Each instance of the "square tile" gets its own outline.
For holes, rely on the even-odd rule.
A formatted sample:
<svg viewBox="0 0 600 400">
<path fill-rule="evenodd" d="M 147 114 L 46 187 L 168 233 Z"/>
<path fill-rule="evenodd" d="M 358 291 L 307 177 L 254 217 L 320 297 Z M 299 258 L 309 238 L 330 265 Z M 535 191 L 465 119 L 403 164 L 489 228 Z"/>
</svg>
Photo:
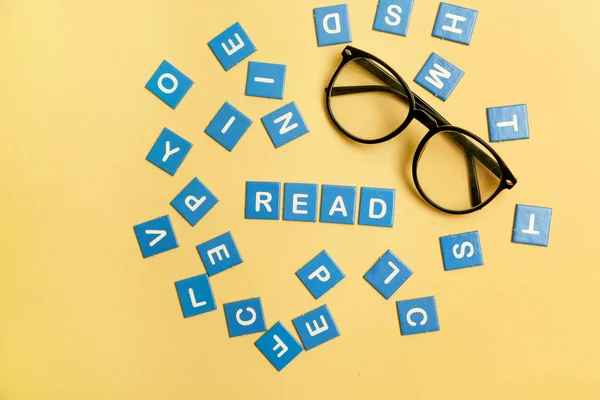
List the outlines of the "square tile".
<svg viewBox="0 0 600 400">
<path fill-rule="evenodd" d="M 292 321 L 305 349 L 307 351 L 333 339 L 341 335 L 326 304 L 322 306 L 296 318 Z"/>
<path fill-rule="evenodd" d="M 226 149 L 231 152 L 251 125 L 253 121 L 229 103 L 226 101 L 206 128 L 205 133 L 212 138 Z"/>
<path fill-rule="evenodd" d="M 247 219 L 256 219 L 279 220 L 280 216 L 280 200 L 281 184 L 278 182 L 254 182 L 250 181 L 246 183 L 246 194 L 245 217 Z"/>
<path fill-rule="evenodd" d="M 194 82 L 166 60 L 164 60 L 149 80 L 145 87 L 165 103 L 174 109 L 175 109 L 192 86 Z"/>
<path fill-rule="evenodd" d="M 218 203 L 218 199 L 198 178 L 194 178 L 172 201 L 171 204 L 190 225 L 194 226 Z"/>
<path fill-rule="evenodd" d="M 183 314 L 185 318 L 194 316 L 216 310 L 216 304 L 210 282 L 206 274 L 203 274 L 175 282 L 175 284 Z"/>
<path fill-rule="evenodd" d="M 309 130 L 295 102 L 293 102 L 284 106 L 261 118 L 261 120 L 275 147 L 278 148 L 306 134 Z"/>
<path fill-rule="evenodd" d="M 393 227 L 394 221 L 395 199 L 395 189 L 387 189 L 363 187 L 361 190 L 358 225 L 366 225 L 386 227 Z"/>
<path fill-rule="evenodd" d="M 259 298 L 250 298 L 252 299 L 243 300 L 224 304 L 224 308 L 229 334 L 230 337 L 234 337 L 266 331 L 266 327 L 261 299 Z"/>
<path fill-rule="evenodd" d="M 209 276 L 212 276 L 242 263 L 243 261 L 241 255 L 233 238 L 231 232 L 227 232 L 201 244 L 195 247 L 202 261 Z"/>
<path fill-rule="evenodd" d="M 437 97 L 446 101 L 456 87 L 463 76 L 464 72 L 435 53 L 432 53 L 416 77 L 414 81 Z"/>
<path fill-rule="evenodd" d="M 466 45 L 470 44 L 478 14 L 478 11 L 442 2 L 439 8 L 432 36 Z"/>
<path fill-rule="evenodd" d="M 304 350 L 299 343 L 279 321 L 273 326 L 254 343 L 260 351 L 279 372 L 284 368 Z"/>
<path fill-rule="evenodd" d="M 408 279 L 414 272 L 404 264 L 395 254 L 388 250 L 373 266 L 364 276 L 364 279 L 372 285 L 385 299 L 389 299 Z"/>
<path fill-rule="evenodd" d="M 317 208 L 318 184 L 289 183 L 284 183 L 284 190 L 283 215 L 283 220 L 292 221 L 297 221 L 316 222 L 317 218 Z"/>
<path fill-rule="evenodd" d="M 541 246 L 548 246 L 552 212 L 552 208 L 534 206 L 517 204 L 515 213 L 512 242 L 526 244 Z"/>
<path fill-rule="evenodd" d="M 413 6 L 414 0 L 380 0 L 378 5 L 373 28 L 375 30 L 403 36 L 406 36 L 408 29 Z"/>
<path fill-rule="evenodd" d="M 255 46 L 239 22 L 237 22 L 211 40 L 208 44 L 213 53 L 226 72 L 256 51 Z"/>
<path fill-rule="evenodd" d="M 173 176 L 181 165 L 192 147 L 192 144 L 188 141 L 165 127 L 154 144 L 146 158 L 146 160 L 150 162 L 164 171 Z"/>
<path fill-rule="evenodd" d="M 399 301 L 397 303 L 397 309 L 400 325 L 402 335 L 407 335 L 431 332 L 440 330 L 435 296 L 430 297 Z"/>
<path fill-rule="evenodd" d="M 514 140 L 527 139 L 530 137 L 529 128 L 527 106 L 524 104 L 517 105 L 487 108 L 488 128 L 491 142 L 497 142 Z"/>
<path fill-rule="evenodd" d="M 349 186 L 326 185 L 322 185 L 320 216 L 320 222 L 344 224 L 354 224 L 355 220 L 356 206 L 356 194 L 357 188 Z"/>
<path fill-rule="evenodd" d="M 251 61 L 248 64 L 248 69 L 246 87 L 246 95 L 251 96 L 278 99 L 283 99 L 286 73 L 286 65 Z"/>
<path fill-rule="evenodd" d="M 484 263 L 479 234 L 478 230 L 471 232 L 440 237 L 440 244 L 442 253 L 445 271 L 484 265 Z"/>
<path fill-rule="evenodd" d="M 344 279 L 345 275 L 339 267 L 327 252 L 324 250 L 316 256 L 295 273 L 315 299 L 318 299 Z"/>
<path fill-rule="evenodd" d="M 169 216 L 167 215 L 139 224 L 134 226 L 134 230 L 143 258 L 147 258 L 166 251 L 179 247 Z"/>
<path fill-rule="evenodd" d="M 352 37 L 347 3 L 338 5 L 323 7 L 314 9 L 314 19 L 316 31 L 318 46 L 325 46 L 352 42 Z"/>
</svg>

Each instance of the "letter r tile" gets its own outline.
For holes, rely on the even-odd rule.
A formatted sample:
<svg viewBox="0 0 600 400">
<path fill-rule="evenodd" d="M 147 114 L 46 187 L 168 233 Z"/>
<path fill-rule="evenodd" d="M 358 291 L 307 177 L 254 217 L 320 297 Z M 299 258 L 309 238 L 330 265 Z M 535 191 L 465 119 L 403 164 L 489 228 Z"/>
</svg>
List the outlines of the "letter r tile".
<svg viewBox="0 0 600 400">
<path fill-rule="evenodd" d="M 191 226 L 195 226 L 219 201 L 217 197 L 196 177 L 172 200 L 171 204 Z"/>
<path fill-rule="evenodd" d="M 209 276 L 212 276 L 242 263 L 243 260 L 231 233 L 232 232 L 227 232 L 208 241 L 201 244 L 196 247 L 198 253 L 202 261 Z"/>
</svg>

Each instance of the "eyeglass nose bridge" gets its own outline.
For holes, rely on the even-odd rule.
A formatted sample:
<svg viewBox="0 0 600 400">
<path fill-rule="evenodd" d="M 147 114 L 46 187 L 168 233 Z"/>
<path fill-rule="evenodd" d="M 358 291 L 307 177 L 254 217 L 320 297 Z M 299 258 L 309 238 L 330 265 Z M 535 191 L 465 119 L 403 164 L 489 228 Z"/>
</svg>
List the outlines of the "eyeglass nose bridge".
<svg viewBox="0 0 600 400">
<path fill-rule="evenodd" d="M 424 125 L 430 130 L 437 128 L 439 125 L 435 118 L 425 111 L 420 109 L 416 109 L 415 111 L 414 109 L 414 118 L 420 122 Z"/>
</svg>

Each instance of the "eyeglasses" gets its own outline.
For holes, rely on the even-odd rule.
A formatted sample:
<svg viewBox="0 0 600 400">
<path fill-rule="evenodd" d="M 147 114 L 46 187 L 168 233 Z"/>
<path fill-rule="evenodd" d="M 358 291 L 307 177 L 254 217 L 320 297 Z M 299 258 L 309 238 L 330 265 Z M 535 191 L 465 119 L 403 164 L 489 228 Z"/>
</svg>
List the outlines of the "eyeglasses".
<svg viewBox="0 0 600 400">
<path fill-rule="evenodd" d="M 403 79 L 388 65 L 377 57 L 348 45 L 341 54 L 343 58 L 326 89 L 326 100 L 328 113 L 336 127 L 347 137 L 362 144 L 378 144 L 392 139 L 402 132 L 415 119 L 430 130 L 417 146 L 412 165 L 412 175 L 417 191 L 430 204 L 441 211 L 452 214 L 467 214 L 481 209 L 488 204 L 504 189 L 512 189 L 517 181 L 504 162 L 494 149 L 480 138 L 467 130 L 453 126 L 449 122 L 411 90 Z M 432 74 L 426 77 L 434 86 L 442 88 L 445 83 L 441 78 L 452 78 L 446 74 Z"/>
</svg>

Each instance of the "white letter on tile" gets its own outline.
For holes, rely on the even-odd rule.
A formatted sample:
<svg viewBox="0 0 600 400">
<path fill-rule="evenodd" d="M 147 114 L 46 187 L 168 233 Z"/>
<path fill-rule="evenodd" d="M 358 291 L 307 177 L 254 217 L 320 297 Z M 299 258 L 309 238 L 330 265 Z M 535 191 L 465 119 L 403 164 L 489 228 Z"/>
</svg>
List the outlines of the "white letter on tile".
<svg viewBox="0 0 600 400">
<path fill-rule="evenodd" d="M 441 89 L 444 87 L 444 83 L 441 81 L 440 77 L 447 79 L 451 77 L 451 73 L 436 63 L 434 63 L 434 67 L 438 70 L 432 69 L 428 73 L 432 76 L 425 76 L 425 80 L 436 87 L 436 88 Z"/>
<path fill-rule="evenodd" d="M 288 126 L 293 116 L 293 112 L 289 112 L 274 120 L 274 123 L 279 123 L 283 121 L 285 121 L 278 132 L 282 135 L 298 127 L 297 123 L 291 124 L 293 125 Z"/>
<path fill-rule="evenodd" d="M 393 4 L 388 6 L 387 11 L 387 13 L 390 15 L 385 17 L 385 23 L 391 26 L 396 26 L 400 24 L 401 20 L 400 14 L 402 13 L 402 8 L 397 5 Z M 389 18 L 393 16 L 393 20 Z"/>
<path fill-rule="evenodd" d="M 413 326 L 413 327 L 417 325 L 411 318 L 413 314 L 417 313 L 422 315 L 422 319 L 420 323 L 421 326 L 425 325 L 428 319 L 427 313 L 421 308 L 413 308 L 407 313 L 406 318 L 409 325 Z"/>
<path fill-rule="evenodd" d="M 399 272 L 399 268 L 396 266 L 390 261 L 388 261 L 388 265 L 393 269 L 393 272 L 384 280 L 384 284 L 389 284 Z"/>
<path fill-rule="evenodd" d="M 256 195 L 256 212 L 260 212 L 260 206 L 261 204 L 265 206 L 265 207 L 268 212 L 272 212 L 272 209 L 269 203 L 272 199 L 272 197 L 271 193 L 267 192 L 257 192 Z"/>
<path fill-rule="evenodd" d="M 513 114 L 513 119 L 512 121 L 500 122 L 495 125 L 499 128 L 506 127 L 508 127 L 512 126 L 514 130 L 514 132 L 518 132 L 519 128 L 518 127 L 518 122 L 517 115 L 515 114 Z"/>
<path fill-rule="evenodd" d="M 346 217 L 348 216 L 343 200 L 342 196 L 337 196 L 329 212 L 329 216 L 334 216 L 332 215 L 336 212 L 341 211 L 343 216 Z"/>
<path fill-rule="evenodd" d="M 474 252 L 474 246 L 469 242 L 463 242 L 461 246 L 457 244 L 454 245 L 452 250 L 455 258 L 460 259 L 464 258 L 466 249 L 468 248 L 468 253 L 466 254 L 467 258 L 473 256 Z M 460 253 L 458 250 L 460 246 Z"/>
<path fill-rule="evenodd" d="M 171 94 L 172 93 L 177 89 L 178 85 L 178 81 L 175 76 L 169 73 L 163 73 L 159 78 L 157 83 L 160 90 L 163 92 L 167 94 Z M 170 80 L 173 84 L 172 89 L 167 89 L 163 84 L 163 80 L 166 79 Z"/>
<path fill-rule="evenodd" d="M 535 214 L 530 214 L 530 218 L 529 225 L 528 229 L 526 229 L 522 230 L 522 233 L 535 235 L 539 235 L 541 233 L 540 232 L 535 230 L 534 228 L 535 220 Z"/>
<path fill-rule="evenodd" d="M 308 214 L 308 210 L 300 210 L 299 211 L 298 206 L 306 206 L 307 202 L 297 200 L 300 198 L 308 198 L 308 194 L 294 194 L 293 197 L 293 208 L 292 212 L 295 214 L 304 214 L 304 215 Z"/>
<path fill-rule="evenodd" d="M 190 298 L 193 307 L 196 308 L 203 306 L 207 304 L 206 301 L 197 302 L 192 288 L 189 288 L 188 291 Z"/>
<path fill-rule="evenodd" d="M 243 320 L 241 319 L 241 315 L 243 311 L 243 309 L 238 309 L 236 313 L 236 320 L 240 325 L 244 326 L 248 326 L 253 324 L 256 320 L 256 313 L 254 309 L 250 307 L 246 307 L 246 311 L 253 315 L 252 316 L 249 320 Z"/>
<path fill-rule="evenodd" d="M 214 254 L 216 254 L 219 260 L 220 261 L 224 260 L 220 252 L 222 251 L 225 255 L 225 258 L 229 258 L 230 256 L 226 247 L 225 244 L 223 244 L 218 246 L 207 251 L 207 254 L 209 258 L 212 265 L 215 265 L 215 261 L 213 257 Z"/>
<path fill-rule="evenodd" d="M 196 209 L 203 204 L 203 203 L 206 199 L 206 196 L 203 196 L 199 199 L 198 199 L 191 195 L 190 195 L 186 197 L 185 201 L 185 205 L 192 211 L 196 211 Z"/>
<path fill-rule="evenodd" d="M 456 27 L 458 21 L 465 22 L 466 18 L 465 17 L 449 13 L 445 13 L 445 17 L 453 20 L 452 22 L 452 26 L 442 26 L 443 31 L 448 31 L 453 33 L 462 34 L 463 30 Z"/>
<path fill-rule="evenodd" d="M 277 335 L 273 335 L 274 340 L 278 343 L 276 345 L 273 349 L 273 351 L 274 351 L 279 348 L 283 349 L 277 354 L 277 356 L 279 359 L 281 356 L 287 352 L 288 348 L 285 344 Z"/>
<path fill-rule="evenodd" d="M 375 198 L 370 199 L 369 212 L 369 218 L 374 219 L 379 219 L 383 218 L 386 214 L 387 210 L 387 206 L 385 202 L 383 200 Z M 382 208 L 382 211 L 378 214 L 376 215 L 374 211 L 375 209 L 375 203 L 380 204 Z"/>
<path fill-rule="evenodd" d="M 152 247 L 155 245 L 167 235 L 166 231 L 162 230 L 145 230 L 145 234 L 152 234 L 159 235 L 149 243 L 149 246 Z"/>
<path fill-rule="evenodd" d="M 221 43 L 221 45 L 224 50 L 229 57 L 239 50 L 244 47 L 244 43 L 240 37 L 239 34 L 235 33 L 234 36 L 237 40 L 239 44 L 234 44 L 233 40 L 229 38 L 228 42 L 231 47 L 231 49 L 227 48 L 226 44 L 225 43 Z"/>
<path fill-rule="evenodd" d="M 320 318 L 323 325 L 323 326 L 319 327 L 316 319 L 312 321 L 314 325 L 315 330 L 312 330 L 308 322 L 305 324 L 308 331 L 311 337 L 312 336 L 313 337 L 319 334 L 328 330 L 328 326 L 324 316 L 321 315 Z"/>
<path fill-rule="evenodd" d="M 330 274 L 326 267 L 325 266 L 321 266 L 313 272 L 308 276 L 309 280 L 311 280 L 316 277 L 322 282 L 327 282 L 330 278 Z"/>
<path fill-rule="evenodd" d="M 323 27 L 326 33 L 331 34 L 336 34 L 341 32 L 340 17 L 338 13 L 333 13 L 325 16 L 323 20 Z M 332 17 L 334 20 L 335 25 L 334 29 L 329 28 L 328 22 Z"/>
<path fill-rule="evenodd" d="M 170 147 L 170 141 L 166 141 L 165 155 L 163 156 L 162 161 L 162 162 L 166 162 L 170 156 L 180 151 L 180 149 L 181 148 L 177 147 L 171 150 Z"/>
</svg>

